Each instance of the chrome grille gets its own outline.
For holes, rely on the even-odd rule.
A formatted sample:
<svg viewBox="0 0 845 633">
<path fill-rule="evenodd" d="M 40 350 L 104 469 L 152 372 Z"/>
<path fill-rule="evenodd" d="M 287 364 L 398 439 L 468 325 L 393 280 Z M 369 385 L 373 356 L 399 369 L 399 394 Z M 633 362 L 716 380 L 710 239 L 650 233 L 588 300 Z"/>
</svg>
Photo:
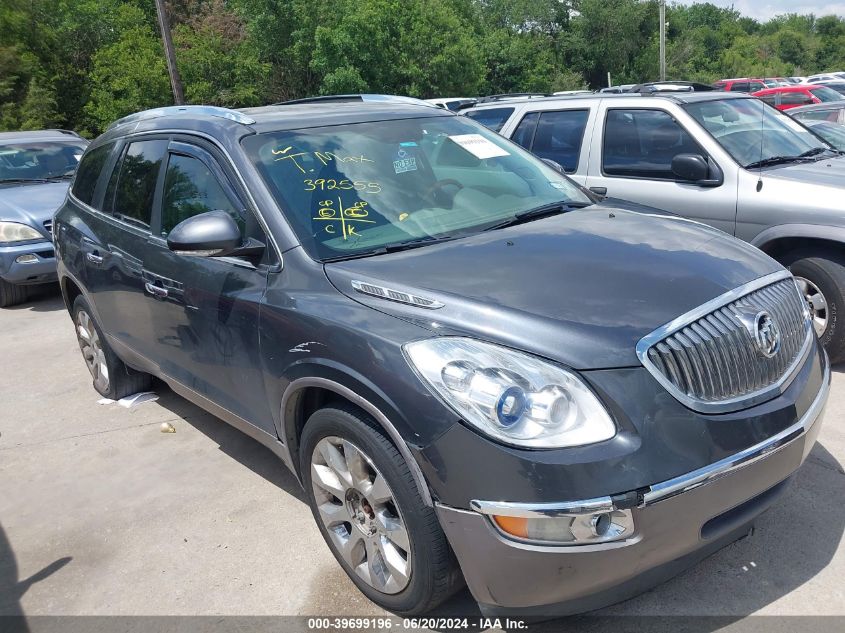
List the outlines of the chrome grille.
<svg viewBox="0 0 845 633">
<path fill-rule="evenodd" d="M 640 341 L 637 350 L 643 364 L 677 399 L 694 410 L 705 412 L 722 412 L 740 409 L 766 400 L 783 391 L 794 375 L 813 338 L 804 300 L 793 279 L 785 271 L 764 278 L 721 297 L 661 328 Z M 772 351 L 756 338 L 763 312 L 768 314 L 780 333 L 780 344 Z"/>
</svg>

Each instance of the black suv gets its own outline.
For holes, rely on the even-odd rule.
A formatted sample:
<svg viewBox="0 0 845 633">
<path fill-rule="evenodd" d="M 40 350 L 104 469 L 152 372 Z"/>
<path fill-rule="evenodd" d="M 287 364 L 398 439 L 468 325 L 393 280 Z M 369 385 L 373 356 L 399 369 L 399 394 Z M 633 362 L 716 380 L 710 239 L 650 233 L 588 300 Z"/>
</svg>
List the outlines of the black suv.
<svg viewBox="0 0 845 633">
<path fill-rule="evenodd" d="M 587 610 L 628 597 L 747 533 L 752 521 L 778 497 L 815 442 L 829 387 L 829 364 L 813 332 L 807 307 L 790 274 L 765 254 L 713 228 L 611 201 L 598 202 L 559 171 L 471 120 L 419 102 L 363 97 L 309 101 L 240 111 L 208 107 L 161 108 L 121 119 L 87 149 L 67 200 L 54 219 L 61 287 L 97 392 L 115 399 L 148 387 L 151 375 L 271 448 L 302 482 L 319 528 L 340 565 L 369 599 L 399 614 L 425 613 L 466 582 L 485 613 L 548 614 Z"/>
</svg>

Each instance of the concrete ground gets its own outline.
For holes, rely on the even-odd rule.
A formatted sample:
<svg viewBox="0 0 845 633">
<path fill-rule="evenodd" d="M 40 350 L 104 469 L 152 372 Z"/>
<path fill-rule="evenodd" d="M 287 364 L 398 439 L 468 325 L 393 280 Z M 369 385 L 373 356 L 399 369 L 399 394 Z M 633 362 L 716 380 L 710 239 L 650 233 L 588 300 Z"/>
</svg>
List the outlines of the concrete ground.
<svg viewBox="0 0 845 633">
<path fill-rule="evenodd" d="M 160 386 L 160 400 L 131 409 L 100 405 L 79 352 L 71 323 L 56 292 L 49 288 L 25 306 L 0 311 L 0 614 L 163 615 L 167 614 L 262 615 L 293 614 L 322 615 L 380 614 L 341 572 L 319 534 L 296 481 L 267 449 Z M 845 367 L 838 368 L 821 438 L 785 498 L 759 520 L 754 535 L 723 550 L 669 583 L 601 613 L 649 615 L 845 614 L 845 547 L 842 543 L 845 512 Z M 473 612 L 473 604 L 466 590 L 446 605 L 444 613 Z M 177 432 L 162 434 L 160 424 L 167 421 Z"/>
</svg>

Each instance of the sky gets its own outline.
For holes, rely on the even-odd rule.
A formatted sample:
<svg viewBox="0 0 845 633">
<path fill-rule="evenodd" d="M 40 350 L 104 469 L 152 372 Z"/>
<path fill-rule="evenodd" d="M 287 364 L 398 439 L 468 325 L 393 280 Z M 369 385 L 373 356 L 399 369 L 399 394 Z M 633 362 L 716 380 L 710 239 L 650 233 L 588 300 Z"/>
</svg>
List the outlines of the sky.
<svg viewBox="0 0 845 633">
<path fill-rule="evenodd" d="M 813 13 L 818 17 L 833 14 L 845 17 L 845 2 L 831 2 L 823 0 L 705 0 L 715 5 L 723 7 L 733 7 L 744 16 L 751 17 L 761 21 L 765 21 L 778 14 L 787 13 L 797 13 L 802 14 Z M 682 4 L 693 4 L 695 0 L 680 0 Z"/>
</svg>

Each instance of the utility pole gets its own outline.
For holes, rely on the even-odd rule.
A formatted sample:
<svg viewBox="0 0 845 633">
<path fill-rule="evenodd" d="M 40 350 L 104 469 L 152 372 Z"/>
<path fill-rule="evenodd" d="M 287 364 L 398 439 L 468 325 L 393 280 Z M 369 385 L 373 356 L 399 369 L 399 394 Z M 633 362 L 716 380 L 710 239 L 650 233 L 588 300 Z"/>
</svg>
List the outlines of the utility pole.
<svg viewBox="0 0 845 633">
<path fill-rule="evenodd" d="M 660 81 L 666 81 L 665 50 L 666 25 L 665 12 L 665 0 L 660 0 L 659 5 L 659 17 L 660 21 L 659 38 L 659 77 Z"/>
<path fill-rule="evenodd" d="M 167 16 L 163 0 L 155 0 L 156 7 L 165 53 L 175 105 L 183 105 L 185 104 L 183 87 L 176 63 L 175 52 L 173 45 L 168 17 Z"/>
</svg>

